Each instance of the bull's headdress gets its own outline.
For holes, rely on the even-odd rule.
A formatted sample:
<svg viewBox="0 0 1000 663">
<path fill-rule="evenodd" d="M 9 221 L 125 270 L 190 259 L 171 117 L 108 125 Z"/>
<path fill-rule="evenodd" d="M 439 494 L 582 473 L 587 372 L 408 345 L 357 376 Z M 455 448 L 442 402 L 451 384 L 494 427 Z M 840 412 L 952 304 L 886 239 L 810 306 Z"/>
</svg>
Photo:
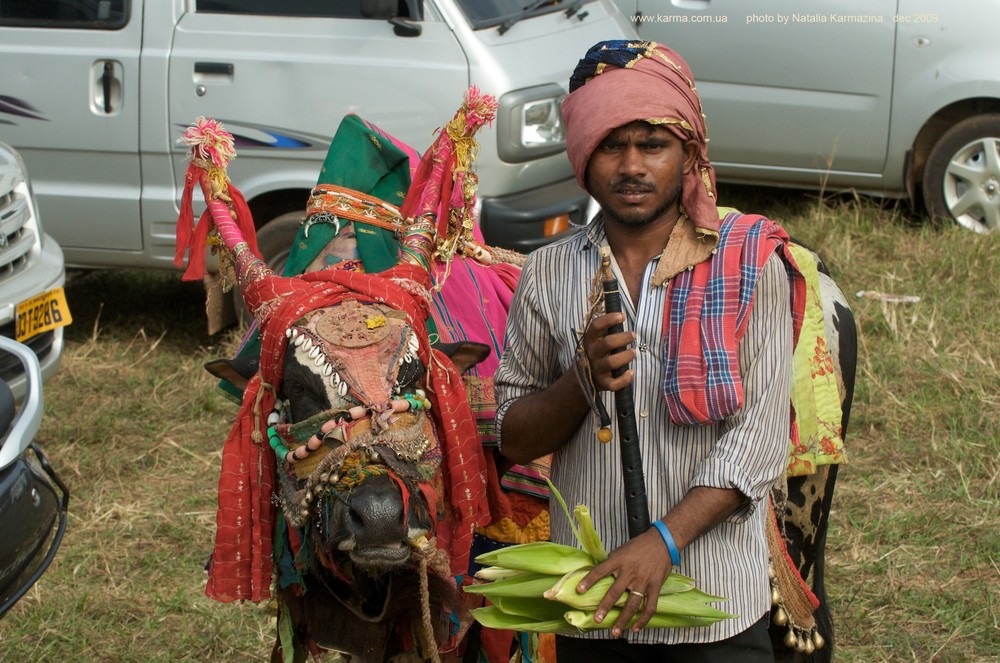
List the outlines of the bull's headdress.
<svg viewBox="0 0 1000 663">
<path fill-rule="evenodd" d="M 424 157 L 403 207 L 406 218 L 397 265 L 376 275 L 344 270 L 325 270 L 287 277 L 277 275 L 263 263 L 256 251 L 252 217 L 241 193 L 227 180 L 226 167 L 234 154 L 232 138 L 216 121 L 201 118 L 183 134 L 192 151 L 177 232 L 178 242 L 176 261 L 181 266 L 185 249 L 189 252 L 186 280 L 201 278 L 204 268 L 205 245 L 220 243 L 225 259 L 233 262 L 244 300 L 259 325 L 262 344 L 259 373 L 251 379 L 244 392 L 239 415 L 225 443 L 219 485 L 216 540 L 206 593 L 221 601 L 267 599 L 270 591 L 276 457 L 267 442 L 267 418 L 274 406 L 282 376 L 288 329 L 307 313 L 348 300 L 382 303 L 404 313 L 418 340 L 417 356 L 427 368 L 428 397 L 441 441 L 443 502 L 448 505 L 445 521 L 437 525 L 436 544 L 448 554 L 454 574 L 466 571 L 473 530 L 489 521 L 485 487 L 485 462 L 461 377 L 449 361 L 442 361 L 431 347 L 426 330 L 432 286 L 430 263 L 435 250 L 445 257 L 453 256 L 464 227 L 471 227 L 471 205 L 474 175 L 468 167 L 474 151 L 473 133 L 493 117 L 496 102 L 472 89 L 458 114 Z M 191 199 L 196 182 L 202 188 L 208 208 L 194 229 Z"/>
</svg>

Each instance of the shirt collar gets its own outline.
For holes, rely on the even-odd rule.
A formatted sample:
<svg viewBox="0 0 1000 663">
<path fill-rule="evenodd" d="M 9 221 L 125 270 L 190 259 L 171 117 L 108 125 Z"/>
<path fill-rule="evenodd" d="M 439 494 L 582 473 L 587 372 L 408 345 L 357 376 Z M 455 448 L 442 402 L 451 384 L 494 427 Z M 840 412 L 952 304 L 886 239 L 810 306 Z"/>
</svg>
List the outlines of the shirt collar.
<svg viewBox="0 0 1000 663">
<path fill-rule="evenodd" d="M 652 286 L 659 287 L 685 269 L 691 269 L 696 265 L 710 258 L 715 251 L 716 242 L 697 234 L 695 226 L 686 215 L 682 214 L 671 233 L 652 278 Z M 586 242 L 596 248 L 606 243 L 603 212 L 599 212 L 586 228 Z"/>
</svg>

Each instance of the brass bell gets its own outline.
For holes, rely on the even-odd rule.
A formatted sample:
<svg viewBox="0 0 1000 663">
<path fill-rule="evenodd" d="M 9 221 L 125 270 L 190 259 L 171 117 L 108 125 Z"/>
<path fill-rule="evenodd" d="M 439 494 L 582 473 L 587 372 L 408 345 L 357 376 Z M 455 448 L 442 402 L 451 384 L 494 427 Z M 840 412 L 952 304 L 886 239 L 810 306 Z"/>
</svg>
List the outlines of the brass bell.
<svg viewBox="0 0 1000 663">
<path fill-rule="evenodd" d="M 788 617 L 787 614 L 783 608 L 780 607 L 775 610 L 773 617 L 773 622 L 775 625 L 782 626 L 786 625 L 788 621 Z"/>
<path fill-rule="evenodd" d="M 816 650 L 817 649 L 822 649 L 825 645 L 825 640 L 817 630 L 812 631 L 812 639 Z"/>
<path fill-rule="evenodd" d="M 786 635 L 783 640 L 784 645 L 789 648 L 793 648 L 796 646 L 798 639 L 796 635 L 792 629 L 789 629 Z"/>
<path fill-rule="evenodd" d="M 776 606 L 780 604 L 781 600 L 780 592 L 778 591 L 777 587 L 772 587 L 771 594 L 771 600 L 772 606 Z"/>
</svg>

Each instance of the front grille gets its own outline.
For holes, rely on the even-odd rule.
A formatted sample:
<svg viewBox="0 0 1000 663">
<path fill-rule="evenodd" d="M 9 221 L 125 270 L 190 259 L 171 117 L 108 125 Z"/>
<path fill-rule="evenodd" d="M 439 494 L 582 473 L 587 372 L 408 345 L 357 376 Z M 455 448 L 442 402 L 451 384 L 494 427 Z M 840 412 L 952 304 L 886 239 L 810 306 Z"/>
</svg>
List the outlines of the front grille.
<svg viewBox="0 0 1000 663">
<path fill-rule="evenodd" d="M 23 342 L 34 351 L 40 362 L 43 362 L 52 350 L 56 332 L 50 330 L 37 335 Z M 0 379 L 7 382 L 24 374 L 24 368 L 20 360 L 14 355 L 6 353 L 0 353 Z M 16 329 L 14 321 L 0 326 L 0 335 L 13 339 L 16 335 Z"/>
<path fill-rule="evenodd" d="M 31 209 L 28 199 L 16 191 L 0 194 L 0 282 L 17 274 L 26 267 L 31 250 L 36 240 L 35 234 L 29 223 L 31 216 Z"/>
</svg>

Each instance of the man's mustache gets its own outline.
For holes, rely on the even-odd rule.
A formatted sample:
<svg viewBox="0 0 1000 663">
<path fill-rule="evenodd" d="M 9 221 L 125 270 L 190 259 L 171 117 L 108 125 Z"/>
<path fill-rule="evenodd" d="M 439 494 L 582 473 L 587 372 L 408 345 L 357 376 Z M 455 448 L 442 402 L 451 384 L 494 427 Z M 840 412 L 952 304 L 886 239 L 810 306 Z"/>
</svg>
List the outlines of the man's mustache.
<svg viewBox="0 0 1000 663">
<path fill-rule="evenodd" d="M 624 177 L 612 182 L 610 187 L 614 193 L 647 193 L 655 191 L 655 185 L 651 183 L 638 178 Z"/>
</svg>

